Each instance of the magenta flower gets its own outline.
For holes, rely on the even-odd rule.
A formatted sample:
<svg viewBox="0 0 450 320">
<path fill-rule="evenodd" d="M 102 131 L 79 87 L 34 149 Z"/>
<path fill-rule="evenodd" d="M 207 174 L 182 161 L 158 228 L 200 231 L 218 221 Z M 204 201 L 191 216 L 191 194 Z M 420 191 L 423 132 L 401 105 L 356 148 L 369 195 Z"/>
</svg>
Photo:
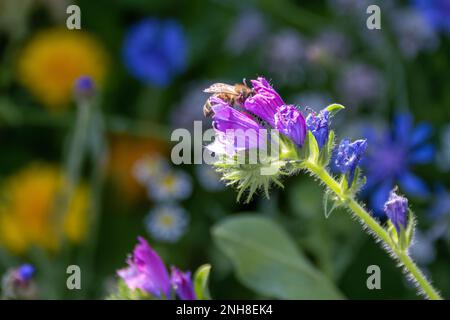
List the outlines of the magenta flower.
<svg viewBox="0 0 450 320">
<path fill-rule="evenodd" d="M 238 151 L 260 147 L 264 147 L 261 130 L 266 130 L 250 116 L 231 107 L 228 103 L 217 97 L 211 97 L 210 99 L 211 107 L 214 113 L 213 118 L 213 126 L 217 134 L 215 142 L 208 147 L 211 151 L 222 153 L 233 154 Z"/>
<path fill-rule="evenodd" d="M 216 132 L 215 142 L 206 147 L 211 151 L 217 154 L 223 154 L 232 155 L 240 151 L 251 149 L 267 149 L 267 145 L 269 133 L 268 129 L 275 129 L 293 141 L 297 147 L 301 147 L 304 142 L 306 134 L 306 125 L 304 117 L 298 109 L 291 105 L 285 105 L 279 94 L 274 89 L 265 78 L 260 77 L 256 80 L 252 80 L 253 89 L 250 95 L 243 101 L 238 100 L 233 103 L 225 101 L 216 95 L 209 98 L 209 102 L 213 113 L 213 127 Z M 244 108 L 244 112 L 240 111 L 240 108 Z"/>
<path fill-rule="evenodd" d="M 246 99 L 244 104 L 244 108 L 260 118 L 265 121 L 273 127 L 275 127 L 275 120 L 274 118 L 278 108 L 285 104 L 280 96 L 269 83 L 264 77 L 260 77 L 256 80 L 251 80 L 252 85 L 254 90 L 256 94 Z"/>
<path fill-rule="evenodd" d="M 182 300 L 196 300 L 196 295 L 194 291 L 190 272 L 183 272 L 175 267 L 171 267 L 171 282 L 174 289 L 178 297 Z"/>
<path fill-rule="evenodd" d="M 279 107 L 274 117 L 275 127 L 278 130 L 284 135 L 291 139 L 296 145 L 301 147 L 304 142 L 306 134 L 306 128 L 305 119 L 297 108 L 291 105 L 284 105 Z"/>
<path fill-rule="evenodd" d="M 161 299 L 164 295 L 168 300 L 171 296 L 171 285 L 169 275 L 163 261 L 158 255 L 150 246 L 144 238 L 138 236 L 139 243 L 135 247 L 132 256 L 128 258 L 127 264 L 128 262 L 129 267 L 118 271 L 118 275 L 122 278 L 131 290 L 139 289 Z"/>
</svg>

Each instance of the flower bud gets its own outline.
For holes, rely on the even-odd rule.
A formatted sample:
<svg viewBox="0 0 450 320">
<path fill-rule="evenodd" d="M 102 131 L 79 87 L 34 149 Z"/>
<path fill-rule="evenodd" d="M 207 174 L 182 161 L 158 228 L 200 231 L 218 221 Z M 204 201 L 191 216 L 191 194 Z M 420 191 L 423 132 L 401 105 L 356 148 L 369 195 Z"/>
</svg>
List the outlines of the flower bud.
<svg viewBox="0 0 450 320">
<path fill-rule="evenodd" d="M 389 198 L 384 205 L 384 210 L 386 214 L 396 229 L 398 234 L 400 234 L 401 230 L 407 228 L 408 218 L 408 200 L 404 197 L 396 194 L 396 189 L 391 191 Z"/>
</svg>

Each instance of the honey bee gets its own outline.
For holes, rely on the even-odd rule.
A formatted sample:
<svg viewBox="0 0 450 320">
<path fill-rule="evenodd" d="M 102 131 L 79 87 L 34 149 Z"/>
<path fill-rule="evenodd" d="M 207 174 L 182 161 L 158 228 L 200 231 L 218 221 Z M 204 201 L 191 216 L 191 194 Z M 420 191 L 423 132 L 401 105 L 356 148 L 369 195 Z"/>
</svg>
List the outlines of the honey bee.
<svg viewBox="0 0 450 320">
<path fill-rule="evenodd" d="M 204 92 L 213 94 L 213 96 L 217 97 L 233 105 L 237 102 L 239 103 L 243 103 L 243 101 L 253 94 L 253 89 L 249 88 L 246 84 L 244 79 L 243 84 L 230 85 L 222 83 L 216 83 L 212 85 L 208 88 L 204 90 Z M 213 113 L 211 109 L 211 104 L 208 98 L 203 108 L 203 112 L 206 117 L 210 117 Z"/>
</svg>

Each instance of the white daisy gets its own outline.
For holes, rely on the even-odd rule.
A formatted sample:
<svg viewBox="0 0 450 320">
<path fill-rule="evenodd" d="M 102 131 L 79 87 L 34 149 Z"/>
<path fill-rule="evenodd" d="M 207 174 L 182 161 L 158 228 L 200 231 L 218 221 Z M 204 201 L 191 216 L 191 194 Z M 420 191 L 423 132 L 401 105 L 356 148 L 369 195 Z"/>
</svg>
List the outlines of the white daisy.
<svg viewBox="0 0 450 320">
<path fill-rule="evenodd" d="M 190 176 L 184 172 L 179 170 L 171 170 L 159 175 L 148 184 L 148 194 L 151 199 L 158 201 L 165 201 L 182 200 L 187 198 L 191 195 L 192 189 L 192 184 Z"/>
<path fill-rule="evenodd" d="M 139 183 L 145 186 L 149 186 L 147 185 L 158 176 L 169 170 L 168 162 L 158 155 L 148 155 L 136 161 L 133 167 L 133 175 Z"/>
<path fill-rule="evenodd" d="M 186 231 L 189 220 L 188 214 L 185 209 L 174 204 L 163 204 L 165 205 L 160 205 L 150 210 L 149 214 L 145 217 L 145 226 L 147 231 L 155 240 L 167 242 L 176 242 Z"/>
</svg>

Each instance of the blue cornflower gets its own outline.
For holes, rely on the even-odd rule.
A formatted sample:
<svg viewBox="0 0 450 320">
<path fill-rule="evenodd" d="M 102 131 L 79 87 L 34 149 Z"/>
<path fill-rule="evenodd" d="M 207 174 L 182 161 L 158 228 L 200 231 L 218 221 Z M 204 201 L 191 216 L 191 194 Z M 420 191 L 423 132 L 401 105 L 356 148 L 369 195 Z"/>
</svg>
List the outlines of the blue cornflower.
<svg viewBox="0 0 450 320">
<path fill-rule="evenodd" d="M 319 112 L 317 116 L 315 112 L 311 112 L 306 119 L 306 123 L 307 129 L 311 131 L 315 138 L 318 144 L 319 148 L 321 148 L 327 142 L 329 134 L 329 114 L 328 110 L 324 109 Z"/>
<path fill-rule="evenodd" d="M 336 167 L 341 173 L 346 174 L 348 173 L 348 185 L 351 186 L 353 182 L 354 178 L 355 171 L 358 166 L 365 151 L 367 147 L 367 140 L 357 140 L 351 143 L 349 139 L 344 139 L 338 147 L 337 152 L 335 158 L 335 163 Z"/>
<path fill-rule="evenodd" d="M 186 57 L 187 47 L 185 35 L 182 27 L 177 21 L 171 20 L 162 20 L 151 18 L 147 18 L 131 26 L 125 38 L 123 46 L 123 56 L 125 65 L 129 72 L 138 79 L 148 84 L 152 84 L 158 86 L 167 86 L 172 80 L 174 76 L 184 71 L 186 64 Z"/>
<path fill-rule="evenodd" d="M 362 164 L 366 172 L 367 182 L 364 188 L 366 194 L 370 193 L 370 205 L 376 215 L 380 217 L 384 217 L 383 206 L 389 196 L 389 193 L 397 183 L 407 194 L 418 197 L 423 197 L 429 194 L 428 188 L 424 182 L 410 171 L 411 167 L 416 164 L 424 164 L 433 160 L 435 152 L 434 146 L 426 142 L 431 135 L 432 129 L 428 123 L 422 123 L 414 128 L 411 114 L 399 114 L 395 118 L 390 132 L 385 132 L 382 136 L 377 136 L 370 132 L 367 133 L 368 140 L 371 146 Z"/>
<path fill-rule="evenodd" d="M 431 26 L 437 30 L 441 30 L 443 31 L 450 32 L 450 0 L 413 0 L 413 2 L 418 11 L 422 14 Z"/>
</svg>

